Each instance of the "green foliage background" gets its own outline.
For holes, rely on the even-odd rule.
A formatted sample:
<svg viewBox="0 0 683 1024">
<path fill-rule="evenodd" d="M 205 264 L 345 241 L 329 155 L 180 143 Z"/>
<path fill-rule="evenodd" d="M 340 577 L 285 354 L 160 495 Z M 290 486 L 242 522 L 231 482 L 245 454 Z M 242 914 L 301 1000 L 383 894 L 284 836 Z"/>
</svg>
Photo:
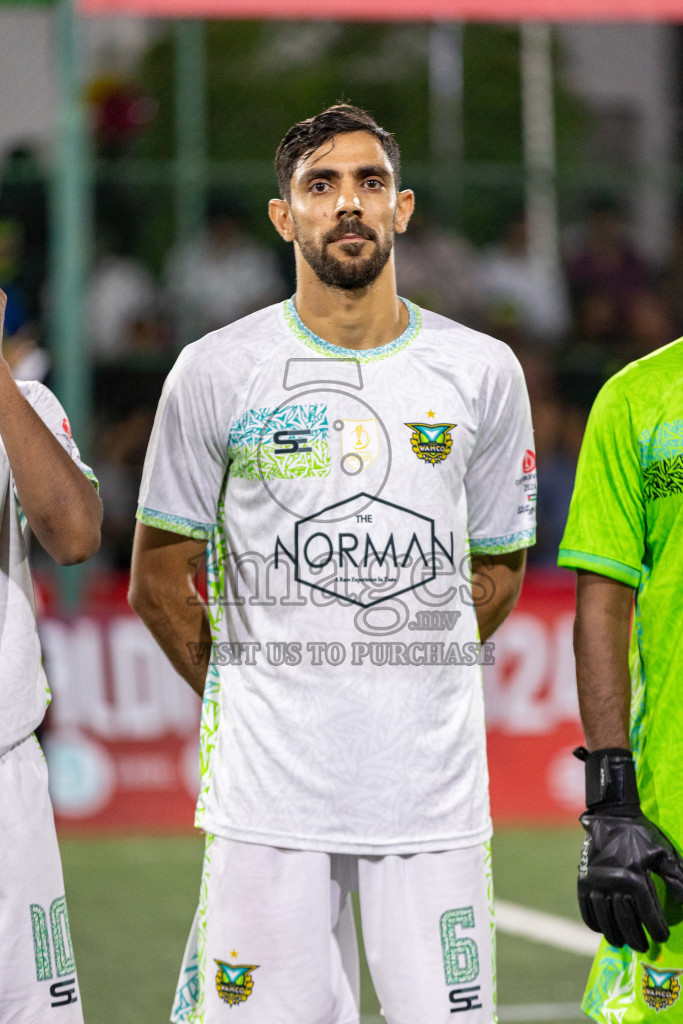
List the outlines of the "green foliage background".
<svg viewBox="0 0 683 1024">
<path fill-rule="evenodd" d="M 446 215 L 441 198 L 450 184 L 432 153 L 428 62 L 430 26 L 426 24 L 363 24 L 320 22 L 244 22 L 210 21 L 205 29 L 209 173 L 207 185 L 222 185 L 240 199 L 256 233 L 273 240 L 264 214 L 264 202 L 276 191 L 272 160 L 278 142 L 288 126 L 343 98 L 371 111 L 380 123 L 395 133 L 403 150 L 404 182 L 416 188 L 421 205 L 442 221 Z M 482 244 L 497 237 L 508 212 L 522 200 L 522 117 L 518 27 L 467 23 L 463 35 L 463 179 L 456 184 L 461 196 L 459 226 L 474 243 Z M 139 85 L 157 104 L 157 117 L 129 155 L 166 162 L 174 155 L 175 79 L 175 27 L 169 24 L 144 56 Z M 560 166 L 579 157 L 584 120 L 581 108 L 562 83 L 562 54 L 556 53 L 555 101 Z M 150 192 L 149 201 L 157 208 L 157 230 L 151 247 L 165 249 L 172 236 L 172 193 L 163 190 Z"/>
</svg>

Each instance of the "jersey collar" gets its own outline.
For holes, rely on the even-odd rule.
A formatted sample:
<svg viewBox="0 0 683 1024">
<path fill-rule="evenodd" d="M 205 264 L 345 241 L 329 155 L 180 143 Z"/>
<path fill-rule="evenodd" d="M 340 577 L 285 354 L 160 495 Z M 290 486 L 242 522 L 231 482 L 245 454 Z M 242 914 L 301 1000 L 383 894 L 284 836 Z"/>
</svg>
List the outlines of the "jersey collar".
<svg viewBox="0 0 683 1024">
<path fill-rule="evenodd" d="M 409 312 L 409 321 L 407 327 L 399 337 L 384 345 L 372 349 L 360 350 L 352 350 L 342 346 L 335 345 L 321 338 L 310 330 L 302 321 L 299 316 L 292 297 L 283 302 L 283 312 L 286 323 L 292 333 L 309 348 L 319 353 L 337 358 L 356 359 L 363 363 L 371 363 L 383 360 L 405 349 L 419 334 L 422 324 L 421 310 L 410 301 L 400 297 Z"/>
</svg>

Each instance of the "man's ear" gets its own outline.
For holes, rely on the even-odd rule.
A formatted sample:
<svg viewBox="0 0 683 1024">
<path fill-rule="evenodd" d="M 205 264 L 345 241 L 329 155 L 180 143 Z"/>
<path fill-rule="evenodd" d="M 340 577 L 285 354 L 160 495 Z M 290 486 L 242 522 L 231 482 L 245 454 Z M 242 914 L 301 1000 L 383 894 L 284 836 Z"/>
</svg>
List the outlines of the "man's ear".
<svg viewBox="0 0 683 1024">
<path fill-rule="evenodd" d="M 268 206 L 268 210 L 270 219 L 278 233 L 285 241 L 290 242 L 295 240 L 295 231 L 288 201 L 280 199 L 270 199 Z"/>
<path fill-rule="evenodd" d="M 407 230 L 408 224 L 414 210 L 415 202 L 415 197 L 412 190 L 406 189 L 397 193 L 397 209 L 395 223 L 395 229 L 396 233 L 403 233 Z"/>
</svg>

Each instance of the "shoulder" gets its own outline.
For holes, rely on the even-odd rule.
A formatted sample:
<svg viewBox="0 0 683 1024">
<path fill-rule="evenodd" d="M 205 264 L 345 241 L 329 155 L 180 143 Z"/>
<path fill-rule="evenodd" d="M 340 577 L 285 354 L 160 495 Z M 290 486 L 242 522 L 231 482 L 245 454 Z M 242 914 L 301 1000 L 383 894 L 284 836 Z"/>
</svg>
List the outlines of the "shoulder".
<svg viewBox="0 0 683 1024">
<path fill-rule="evenodd" d="M 593 411 L 594 415 L 628 408 L 635 418 L 642 412 L 650 419 L 655 409 L 665 408 L 673 395 L 678 406 L 683 377 L 683 338 L 678 340 L 628 364 L 605 383 L 597 396 Z"/>
<path fill-rule="evenodd" d="M 35 410 L 40 413 L 44 411 L 57 411 L 63 414 L 63 410 L 59 401 L 52 391 L 45 385 L 39 381 L 35 380 L 21 381 L 15 381 L 17 387 L 24 397 Z"/>
<path fill-rule="evenodd" d="M 434 356 L 454 367 L 458 373 L 462 372 L 489 377 L 494 380 L 524 380 L 522 368 L 512 349 L 503 341 L 473 329 L 434 312 L 422 309 L 421 312 L 424 341 L 431 349 Z"/>
<path fill-rule="evenodd" d="M 279 318 L 281 303 L 264 308 L 207 335 L 183 349 L 167 379 L 167 387 L 172 388 L 180 384 L 214 388 L 228 386 L 232 391 L 246 381 L 260 363 L 272 357 L 280 342 L 281 328 Z"/>
</svg>

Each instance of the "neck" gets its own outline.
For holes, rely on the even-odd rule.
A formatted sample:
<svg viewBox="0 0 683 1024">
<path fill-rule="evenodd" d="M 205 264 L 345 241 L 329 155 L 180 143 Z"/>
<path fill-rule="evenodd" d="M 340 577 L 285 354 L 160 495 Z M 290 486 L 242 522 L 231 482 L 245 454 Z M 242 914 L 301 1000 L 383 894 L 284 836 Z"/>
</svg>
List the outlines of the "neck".
<svg viewBox="0 0 683 1024">
<path fill-rule="evenodd" d="M 351 350 L 363 350 L 375 348 L 389 343 L 401 335 L 408 325 L 409 315 L 407 308 L 397 296 L 393 255 L 375 282 L 365 288 L 351 291 L 328 286 L 322 283 L 303 259 L 297 261 L 297 286 L 295 302 L 299 317 L 309 330 L 330 343 Z"/>
</svg>

